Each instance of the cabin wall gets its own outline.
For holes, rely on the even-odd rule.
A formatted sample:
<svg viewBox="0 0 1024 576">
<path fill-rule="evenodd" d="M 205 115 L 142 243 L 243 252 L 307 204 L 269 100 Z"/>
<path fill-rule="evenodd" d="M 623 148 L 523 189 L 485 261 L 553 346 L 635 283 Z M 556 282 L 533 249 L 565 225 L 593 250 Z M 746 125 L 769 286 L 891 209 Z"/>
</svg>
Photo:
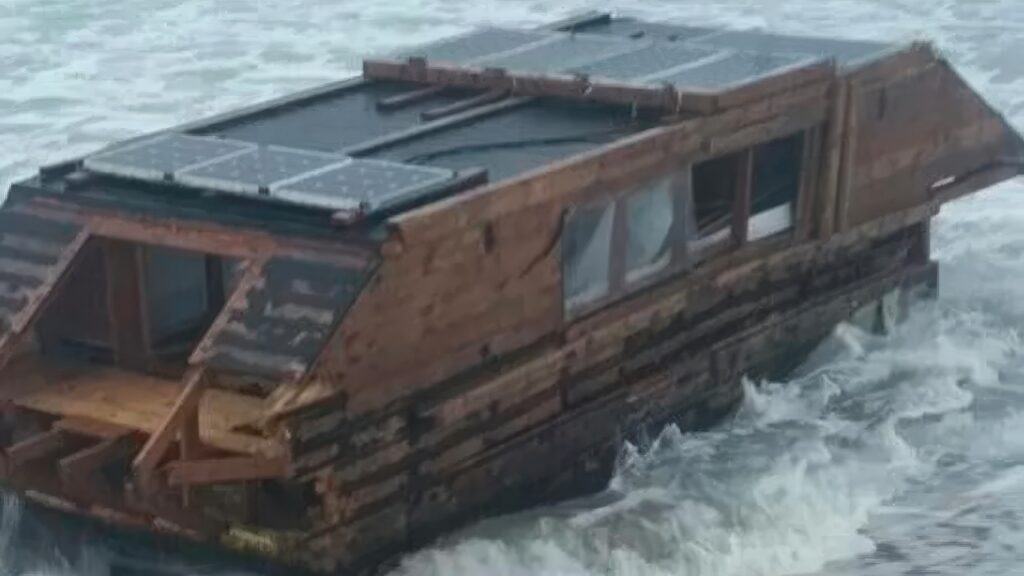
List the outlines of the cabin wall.
<svg viewBox="0 0 1024 576">
<path fill-rule="evenodd" d="M 603 487 L 621 440 L 676 418 L 687 429 L 712 424 L 733 408 L 742 396 L 741 377 L 780 374 L 838 322 L 892 290 L 935 283 L 935 268 L 927 257 L 927 225 L 920 221 L 907 227 L 907 220 L 891 221 L 829 245 L 803 244 L 756 259 L 756 265 L 708 270 L 649 293 L 567 330 L 565 345 L 421 397 L 408 409 L 391 411 L 336 427 L 330 409 L 308 412 L 292 426 L 293 451 L 312 455 L 319 448 L 341 446 L 345 454 L 314 472 L 323 501 L 324 528 L 308 543 L 310 555 L 330 567 L 373 562 L 410 544 L 418 544 L 471 519 Z"/>
<path fill-rule="evenodd" d="M 936 196 L 934 185 L 998 165 L 1002 161 L 1020 161 L 1022 152 L 1020 137 L 1008 127 L 1004 119 L 984 102 L 943 59 L 934 59 L 929 49 L 915 47 L 887 62 L 852 73 L 847 79 L 849 88 L 842 188 L 843 203 L 838 212 L 839 229 L 846 229 L 890 213 L 929 202 Z"/>
<path fill-rule="evenodd" d="M 767 255 L 788 246 L 793 262 L 809 258 L 813 246 L 792 235 L 751 244 L 701 266 L 701 283 L 688 273 L 628 297 L 627 301 L 567 323 L 562 310 L 560 242 L 564 215 L 568 207 L 602 196 L 671 168 L 740 150 L 754 144 L 819 127 L 827 116 L 829 85 L 822 83 L 722 114 L 651 130 L 623 143 L 512 181 L 469 193 L 397 218 L 376 274 L 348 312 L 301 394 L 276 399 L 291 441 L 294 468 L 299 477 L 315 479 L 325 504 L 320 517 L 329 526 L 349 525 L 343 536 L 331 535 L 334 550 L 362 550 L 359 534 L 378 534 L 365 523 L 401 529 L 404 518 L 388 517 L 386 508 L 409 494 L 429 498 L 419 481 L 462 466 L 485 451 L 582 405 L 614 384 L 618 364 L 630 338 L 661 325 L 692 304 L 727 306 L 731 292 L 723 286 L 744 280 L 743 263 L 764 262 Z M 567 377 L 583 380 L 579 386 L 566 386 Z M 732 268 L 731 279 L 715 276 Z M 719 402 L 729 406 L 735 393 Z"/>
<path fill-rule="evenodd" d="M 323 504 L 317 515 L 323 526 L 308 543 L 315 557 L 331 566 L 366 562 L 483 513 L 499 512 L 562 494 L 562 489 L 604 478 L 621 435 L 680 414 L 688 427 L 719 416 L 739 401 L 743 373 L 767 373 L 791 353 L 815 341 L 863 305 L 895 288 L 936 283 L 936 268 L 928 259 L 928 219 L 936 213 L 938 200 L 920 196 L 920 187 L 905 178 L 921 163 L 894 164 L 900 154 L 921 157 L 918 141 L 898 144 L 906 129 L 872 124 L 857 132 L 850 119 L 870 116 L 872 83 L 896 87 L 908 68 L 946 77 L 930 55 L 913 53 L 908 63 L 903 55 L 839 81 L 817 82 L 715 115 L 667 124 L 612 146 L 509 181 L 481 188 L 394 218 L 378 271 L 352 306 L 303 387 L 276 396 L 274 409 L 288 435 L 295 474 L 315 482 Z M 631 294 L 612 305 L 567 320 L 563 307 L 561 241 L 567 211 L 688 163 L 696 163 L 805 130 L 815 154 L 807 157 L 795 232 L 732 248 L 695 269 Z M 951 128 L 933 128 L 940 138 L 974 120 L 967 111 Z M 883 147 L 854 154 L 861 139 Z M 733 215 L 749 216 L 749 203 L 734 207 Z M 875 186 L 891 186 L 884 195 L 870 195 Z M 914 117 L 897 105 L 893 118 Z M 916 71 L 906 90 L 920 90 Z"/>
<path fill-rule="evenodd" d="M 346 317 L 317 366 L 309 387 L 342 391 L 347 398 L 347 412 L 353 416 L 380 409 L 409 394 L 560 330 L 563 325 L 559 242 L 564 211 L 576 204 L 612 191 L 634 178 L 638 181 L 681 164 L 721 154 L 818 125 L 825 118 L 827 85 L 819 83 L 794 93 L 714 116 L 648 131 L 621 144 L 518 179 L 464 195 L 396 218 L 397 237 L 385 247 L 382 265 Z"/>
</svg>

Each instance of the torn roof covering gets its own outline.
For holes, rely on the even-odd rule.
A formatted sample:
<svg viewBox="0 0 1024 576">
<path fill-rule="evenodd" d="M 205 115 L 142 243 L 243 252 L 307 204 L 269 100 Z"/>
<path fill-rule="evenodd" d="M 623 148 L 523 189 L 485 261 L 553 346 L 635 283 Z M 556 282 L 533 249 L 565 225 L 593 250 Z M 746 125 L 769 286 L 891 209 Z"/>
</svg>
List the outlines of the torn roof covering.
<svg viewBox="0 0 1024 576">
<path fill-rule="evenodd" d="M 892 47 L 884 43 L 789 36 L 752 31 L 730 31 L 639 22 L 631 19 L 611 19 L 568 32 L 507 30 L 499 28 L 484 28 L 422 46 L 400 50 L 400 58 L 421 57 L 433 62 L 455 64 L 478 68 L 500 68 L 515 72 L 546 74 L 583 74 L 629 84 L 648 85 L 670 84 L 679 89 L 720 90 L 826 59 L 834 59 L 840 67 L 855 65 L 883 54 Z"/>
</svg>

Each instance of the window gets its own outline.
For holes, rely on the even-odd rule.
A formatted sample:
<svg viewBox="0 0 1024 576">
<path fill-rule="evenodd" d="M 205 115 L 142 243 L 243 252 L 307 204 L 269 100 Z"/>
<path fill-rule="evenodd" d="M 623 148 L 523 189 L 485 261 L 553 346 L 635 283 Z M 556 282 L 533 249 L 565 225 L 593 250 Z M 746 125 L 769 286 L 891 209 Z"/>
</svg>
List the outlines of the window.
<svg viewBox="0 0 1024 576">
<path fill-rule="evenodd" d="M 679 263 L 676 238 L 685 233 L 685 219 L 678 219 L 679 211 L 689 205 L 689 166 L 681 170 L 650 182 L 615 199 L 610 199 L 598 204 L 578 207 L 569 214 L 563 238 L 563 289 L 565 309 L 570 315 L 599 302 L 604 302 L 672 270 L 674 263 Z"/>
<path fill-rule="evenodd" d="M 735 153 L 696 164 L 693 169 L 692 182 L 695 224 L 697 229 L 696 238 L 690 242 L 690 249 L 696 259 L 703 259 L 716 250 L 732 244 L 731 231 L 736 193 L 740 183 L 739 178 L 744 153 Z"/>
<path fill-rule="evenodd" d="M 602 205 L 583 207 L 574 210 L 568 217 L 563 246 L 563 289 L 566 308 L 570 310 L 603 297 L 609 293 L 610 252 L 615 211 L 615 203 L 609 203 Z"/>
<path fill-rule="evenodd" d="M 776 235 L 794 227 L 796 206 L 801 184 L 805 135 L 798 134 L 681 168 L 624 191 L 603 202 L 574 209 L 568 216 L 563 237 L 563 292 L 566 315 L 571 316 L 605 303 L 673 273 L 677 273 L 732 246 Z"/>
<path fill-rule="evenodd" d="M 772 236 L 790 229 L 794 226 L 796 205 L 799 192 L 803 147 L 803 132 L 798 134 L 759 145 L 753 151 L 754 156 L 753 179 L 751 194 L 751 215 L 748 225 L 748 240 L 753 241 Z"/>
<path fill-rule="evenodd" d="M 152 246 L 146 248 L 146 263 L 145 268 L 147 293 L 149 305 L 149 319 L 153 342 L 158 342 L 198 328 L 207 314 L 207 269 L 204 255 L 168 248 Z"/>
<path fill-rule="evenodd" d="M 652 187 L 629 196 L 625 200 L 627 224 L 626 269 L 626 283 L 632 283 L 650 276 L 667 267 L 671 257 L 671 247 L 670 236 L 674 215 L 674 205 L 671 184 L 671 179 L 665 178 Z"/>
</svg>

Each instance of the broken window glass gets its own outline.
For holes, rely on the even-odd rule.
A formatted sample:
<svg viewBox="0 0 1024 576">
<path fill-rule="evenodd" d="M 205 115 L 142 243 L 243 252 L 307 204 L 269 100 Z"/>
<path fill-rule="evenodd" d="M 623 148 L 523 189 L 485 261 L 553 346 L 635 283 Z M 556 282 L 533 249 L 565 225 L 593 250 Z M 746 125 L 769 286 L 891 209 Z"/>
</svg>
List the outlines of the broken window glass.
<svg viewBox="0 0 1024 576">
<path fill-rule="evenodd" d="M 592 302 L 609 294 L 610 251 L 615 209 L 615 203 L 599 205 L 576 208 L 569 215 L 565 230 L 563 260 L 563 287 L 566 309 L 570 310 L 586 303 Z"/>
</svg>

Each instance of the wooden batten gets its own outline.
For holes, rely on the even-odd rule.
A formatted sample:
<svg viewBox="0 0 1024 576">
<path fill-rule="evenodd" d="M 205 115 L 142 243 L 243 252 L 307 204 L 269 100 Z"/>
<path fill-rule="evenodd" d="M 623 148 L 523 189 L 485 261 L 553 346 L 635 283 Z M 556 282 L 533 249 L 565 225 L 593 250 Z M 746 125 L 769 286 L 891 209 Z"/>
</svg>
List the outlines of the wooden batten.
<svg viewBox="0 0 1024 576">
<path fill-rule="evenodd" d="M 129 459 L 137 447 L 136 439 L 129 435 L 121 437 L 106 439 L 76 452 L 59 460 L 57 467 L 59 475 L 65 485 L 72 489 L 90 484 L 96 484 L 95 476 L 99 473 L 102 468 L 111 464 Z"/>
<path fill-rule="evenodd" d="M 67 439 L 66 433 L 58 430 L 48 430 L 25 439 L 9 447 L 4 450 L 5 461 L 9 469 L 14 469 L 31 461 L 49 457 L 61 450 Z"/>
<path fill-rule="evenodd" d="M 153 361 L 145 281 L 146 277 L 143 251 L 139 245 L 122 241 L 109 240 L 104 243 L 108 296 L 107 308 L 109 312 L 115 360 L 120 366 L 145 372 Z"/>
<path fill-rule="evenodd" d="M 462 112 L 484 105 L 493 103 L 508 97 L 510 93 L 506 89 L 496 88 L 484 92 L 476 96 L 464 99 L 445 106 L 426 110 L 421 113 L 421 118 L 425 121 L 430 121 Z"/>
<path fill-rule="evenodd" d="M 377 108 L 382 110 L 389 111 L 396 110 L 422 101 L 434 97 L 448 89 L 444 86 L 428 86 L 379 100 L 376 104 Z"/>
</svg>

